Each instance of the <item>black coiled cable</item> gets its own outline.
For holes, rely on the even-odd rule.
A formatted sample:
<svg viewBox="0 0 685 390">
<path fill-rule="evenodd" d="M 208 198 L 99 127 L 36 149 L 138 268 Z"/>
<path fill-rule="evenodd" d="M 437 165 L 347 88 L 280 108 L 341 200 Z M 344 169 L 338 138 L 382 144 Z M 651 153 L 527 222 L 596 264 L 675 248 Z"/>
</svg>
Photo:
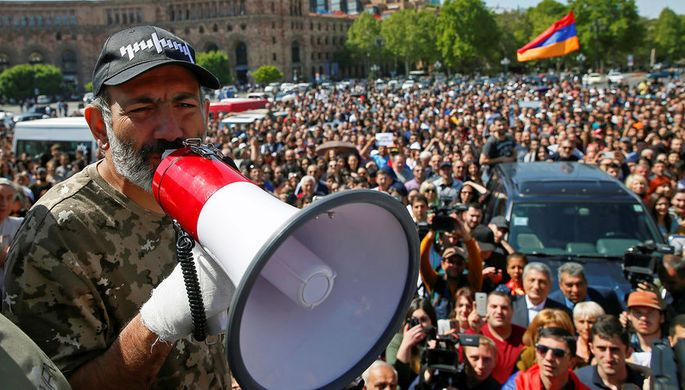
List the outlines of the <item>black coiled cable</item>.
<svg viewBox="0 0 685 390">
<path fill-rule="evenodd" d="M 176 245 L 177 259 L 181 266 L 184 282 L 188 297 L 193 327 L 193 336 L 196 341 L 204 341 L 207 335 L 206 330 L 207 320 L 200 287 L 192 253 L 195 243 L 192 237 L 187 234 L 176 220 L 174 220 L 174 227 L 177 237 Z"/>
</svg>

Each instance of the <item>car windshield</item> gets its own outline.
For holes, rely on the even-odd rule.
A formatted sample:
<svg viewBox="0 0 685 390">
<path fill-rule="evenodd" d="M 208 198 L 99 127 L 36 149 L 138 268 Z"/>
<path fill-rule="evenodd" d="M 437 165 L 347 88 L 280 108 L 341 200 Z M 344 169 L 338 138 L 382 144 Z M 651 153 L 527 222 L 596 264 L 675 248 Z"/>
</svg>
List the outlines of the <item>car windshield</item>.
<svg viewBox="0 0 685 390">
<path fill-rule="evenodd" d="M 638 203 L 581 202 L 514 203 L 512 211 L 508 242 L 518 251 L 530 254 L 592 256 L 610 257 L 623 256 L 627 248 L 647 240 L 661 241 L 654 227 L 648 223 L 647 213 L 643 205 Z"/>
</svg>

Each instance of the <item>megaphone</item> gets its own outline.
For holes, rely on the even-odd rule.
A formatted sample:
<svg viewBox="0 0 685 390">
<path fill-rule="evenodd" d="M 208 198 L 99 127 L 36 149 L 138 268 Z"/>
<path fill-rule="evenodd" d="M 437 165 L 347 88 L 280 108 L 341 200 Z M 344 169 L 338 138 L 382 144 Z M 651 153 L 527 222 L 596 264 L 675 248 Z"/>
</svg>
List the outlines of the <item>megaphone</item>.
<svg viewBox="0 0 685 390">
<path fill-rule="evenodd" d="M 419 245 L 416 228 L 405 207 L 389 195 L 373 190 L 354 190 L 329 195 L 318 200 L 301 210 L 284 203 L 261 189 L 204 147 L 192 146 L 176 150 L 162 160 L 154 175 L 153 190 L 156 199 L 168 215 L 177 221 L 217 262 L 237 287 L 228 313 L 227 358 L 233 375 L 243 388 L 252 389 L 264 388 L 273 389 L 343 388 L 350 383 L 377 358 L 400 327 L 414 293 L 418 275 Z"/>
</svg>

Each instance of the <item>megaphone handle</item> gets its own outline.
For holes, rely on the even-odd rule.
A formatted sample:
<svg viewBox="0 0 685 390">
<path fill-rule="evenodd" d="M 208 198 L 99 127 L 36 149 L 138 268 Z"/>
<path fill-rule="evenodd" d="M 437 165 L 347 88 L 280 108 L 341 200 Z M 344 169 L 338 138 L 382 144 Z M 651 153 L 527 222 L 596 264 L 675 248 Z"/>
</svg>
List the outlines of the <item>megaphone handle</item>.
<svg viewBox="0 0 685 390">
<path fill-rule="evenodd" d="M 177 254 L 177 260 L 180 264 L 187 293 L 189 302 L 191 316 L 193 324 L 193 336 L 196 341 L 204 341 L 207 335 L 206 328 L 207 322 L 205 310 L 192 252 L 195 242 L 192 237 L 185 232 L 178 222 L 174 220 L 174 228 L 177 234 L 176 248 Z"/>
</svg>

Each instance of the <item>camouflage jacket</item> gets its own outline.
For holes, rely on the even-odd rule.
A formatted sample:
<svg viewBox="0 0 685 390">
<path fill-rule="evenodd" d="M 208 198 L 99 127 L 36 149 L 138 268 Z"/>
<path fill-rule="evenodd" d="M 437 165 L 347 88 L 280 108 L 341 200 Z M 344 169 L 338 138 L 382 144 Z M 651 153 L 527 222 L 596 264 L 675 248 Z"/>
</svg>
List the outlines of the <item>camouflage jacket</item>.
<svg viewBox="0 0 685 390">
<path fill-rule="evenodd" d="M 104 352 L 115 340 L 122 329 L 138 312 L 142 304 L 150 297 L 152 289 L 170 273 L 176 263 L 175 234 L 169 218 L 146 211 L 110 186 L 97 172 L 95 163 L 78 174 L 54 187 L 30 210 L 11 247 L 6 266 L 6 293 L 3 299 L 3 312 L 43 349 L 67 378 L 79 367 Z M 195 343 L 189 340 L 180 340 L 165 362 L 157 379 L 156 388 L 229 388 L 231 383 L 223 344 Z"/>
</svg>

